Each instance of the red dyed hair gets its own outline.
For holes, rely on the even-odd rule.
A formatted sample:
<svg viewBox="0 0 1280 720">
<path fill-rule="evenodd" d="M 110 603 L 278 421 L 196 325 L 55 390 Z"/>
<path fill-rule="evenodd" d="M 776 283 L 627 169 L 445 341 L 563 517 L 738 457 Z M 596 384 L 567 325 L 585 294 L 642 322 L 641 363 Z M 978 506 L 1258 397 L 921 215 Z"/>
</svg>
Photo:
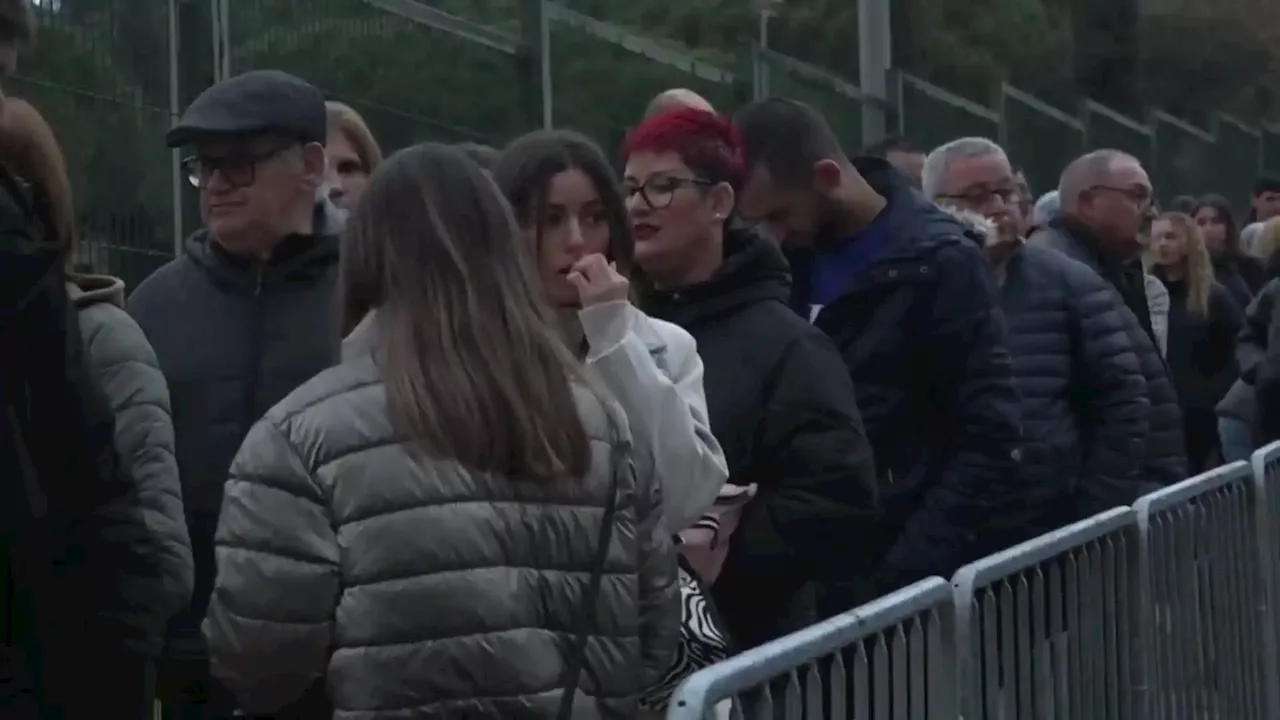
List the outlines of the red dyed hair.
<svg viewBox="0 0 1280 720">
<path fill-rule="evenodd" d="M 742 138 L 737 128 L 728 117 L 696 108 L 681 108 L 645 120 L 628 134 L 623 144 L 621 153 L 624 160 L 634 154 L 642 152 L 662 153 L 671 152 L 679 156 L 684 164 L 705 180 L 713 182 L 727 182 L 736 190 L 741 186 L 745 172 Z"/>
</svg>

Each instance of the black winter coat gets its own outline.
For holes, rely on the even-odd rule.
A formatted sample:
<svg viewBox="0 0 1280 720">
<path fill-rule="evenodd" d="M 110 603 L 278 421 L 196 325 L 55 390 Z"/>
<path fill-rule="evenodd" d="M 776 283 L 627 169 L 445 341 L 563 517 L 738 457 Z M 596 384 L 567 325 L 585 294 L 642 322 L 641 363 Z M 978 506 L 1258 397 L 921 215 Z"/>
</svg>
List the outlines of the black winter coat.
<svg viewBox="0 0 1280 720">
<path fill-rule="evenodd" d="M 712 430 L 724 451 L 733 485 L 759 485 L 757 498 L 748 506 L 732 539 L 726 564 L 711 591 L 735 643 L 750 647 L 805 626 L 816 618 L 816 583 L 850 580 L 865 569 L 865 539 L 876 518 L 875 468 L 851 384 L 832 342 L 787 307 L 790 278 L 783 256 L 772 243 L 749 229 L 734 228 L 725 234 L 723 264 L 709 281 L 670 292 L 655 293 L 644 303 L 647 314 L 683 326 L 695 339 L 706 370 L 704 384 Z"/>
<path fill-rule="evenodd" d="M 6 169 L 0 167 L 0 624 L 0 716 L 20 720 L 144 716 L 150 699 L 145 689 L 150 663 L 147 655 L 155 619 L 138 615 L 168 601 L 150 594 L 159 587 L 167 558 L 158 556 L 142 513 L 136 485 L 123 468 L 115 451 L 113 412 L 92 377 L 74 310 L 68 296 L 62 246 L 47 240 L 27 191 Z"/>
<path fill-rule="evenodd" d="M 256 266 L 229 255 L 203 230 L 188 238 L 184 254 L 157 270 L 131 293 L 127 307 L 150 341 L 170 389 L 175 445 L 195 568 L 195 586 L 190 606 L 170 623 L 167 655 L 196 659 L 205 655 L 200 628 L 215 575 L 213 536 L 232 459 L 252 425 L 296 387 L 337 362 L 340 332 L 334 319 L 334 291 L 338 257 L 338 229 L 322 204 L 317 205 L 317 235 L 288 237 L 266 264 Z"/>
<path fill-rule="evenodd" d="M 1280 313 L 1276 312 L 1280 304 L 1280 277 L 1264 286 L 1246 312 L 1244 325 L 1237 339 L 1236 356 L 1242 380 L 1253 385 L 1255 389 L 1255 405 L 1254 422 L 1255 448 L 1280 439 Z"/>
<path fill-rule="evenodd" d="M 1054 223 L 1033 235 L 1028 241 L 1029 245 L 1058 251 L 1090 267 L 1112 286 L 1127 309 L 1128 329 L 1131 344 L 1137 352 L 1146 384 L 1146 391 L 1150 409 L 1142 470 L 1143 481 L 1163 486 L 1180 482 L 1188 477 L 1188 466 L 1183 430 L 1182 415 L 1168 369 L 1154 339 L 1140 266 L 1120 266 L 1107 260 L 1098 252 L 1096 242 L 1084 229 L 1069 223 Z"/>
<path fill-rule="evenodd" d="M 1001 290 L 1002 305 L 1010 327 L 1009 345 L 1021 403 L 1024 476 L 1030 486 L 1026 521 L 1011 529 L 1023 531 L 1022 540 L 1113 507 L 1130 504 L 1147 490 L 1140 475 L 1150 411 L 1145 379 L 1128 331 L 1133 319 L 1110 286 L 1090 268 L 1050 249 L 1023 246 L 1006 262 Z"/>
<path fill-rule="evenodd" d="M 884 593 L 931 575 L 947 576 L 982 550 L 982 533 L 996 511 L 1023 496 L 1026 489 L 1019 480 L 1020 430 L 1018 402 L 1007 345 L 1007 333 L 994 279 L 977 241 L 959 221 L 922 198 L 882 159 L 858 158 L 854 167 L 887 202 L 889 243 L 848 291 L 819 311 L 814 324 L 836 342 L 852 379 L 880 474 L 883 520 L 868 548 L 878 562 L 878 588 Z M 792 308 L 808 317 L 810 276 L 814 254 L 810 251 L 794 251 L 791 257 L 796 282 Z"/>
</svg>

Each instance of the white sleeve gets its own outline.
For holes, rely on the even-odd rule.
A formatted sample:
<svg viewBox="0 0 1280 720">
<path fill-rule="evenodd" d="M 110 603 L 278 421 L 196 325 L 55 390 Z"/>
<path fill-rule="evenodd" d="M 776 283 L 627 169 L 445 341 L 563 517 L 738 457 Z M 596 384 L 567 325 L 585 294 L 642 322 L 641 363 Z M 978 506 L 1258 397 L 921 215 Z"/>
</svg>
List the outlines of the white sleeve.
<svg viewBox="0 0 1280 720">
<path fill-rule="evenodd" d="M 719 444 L 711 432 L 703 386 L 703 366 L 692 337 L 676 326 L 651 320 L 627 301 L 617 301 L 588 307 L 579 313 L 589 348 L 587 363 L 597 371 L 625 412 L 638 450 L 650 456 L 663 491 L 663 523 L 672 535 L 690 526 L 713 505 L 729 473 Z M 642 323 L 649 324 L 666 343 L 666 368 L 660 367 L 635 329 Z"/>
</svg>

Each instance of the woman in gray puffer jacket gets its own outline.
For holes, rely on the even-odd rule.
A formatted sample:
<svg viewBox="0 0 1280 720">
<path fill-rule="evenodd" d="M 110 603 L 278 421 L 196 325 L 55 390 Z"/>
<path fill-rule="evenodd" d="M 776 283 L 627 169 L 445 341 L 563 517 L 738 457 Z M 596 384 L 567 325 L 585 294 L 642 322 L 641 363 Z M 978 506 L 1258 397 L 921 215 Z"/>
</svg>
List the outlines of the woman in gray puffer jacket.
<svg viewBox="0 0 1280 720">
<path fill-rule="evenodd" d="M 380 165 L 348 226 L 339 279 L 347 337 L 341 363 L 297 389 L 251 430 L 233 465 L 216 534 L 218 573 L 205 627 L 214 674 L 234 692 L 248 713 L 272 713 L 323 681 L 336 718 L 634 718 L 637 696 L 670 667 L 678 641 L 680 614 L 674 548 L 661 522 L 661 493 L 652 458 L 632 448 L 625 416 L 563 344 L 535 282 L 532 264 L 507 205 L 486 175 L 456 150 L 430 144 L 401 151 Z"/>
</svg>

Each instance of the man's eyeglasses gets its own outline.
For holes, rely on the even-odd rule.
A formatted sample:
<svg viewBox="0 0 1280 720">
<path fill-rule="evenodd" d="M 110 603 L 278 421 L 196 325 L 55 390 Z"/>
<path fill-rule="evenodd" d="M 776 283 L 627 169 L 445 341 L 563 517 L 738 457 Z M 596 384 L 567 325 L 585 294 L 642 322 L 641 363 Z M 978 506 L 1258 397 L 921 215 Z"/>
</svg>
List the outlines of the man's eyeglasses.
<svg viewBox="0 0 1280 720">
<path fill-rule="evenodd" d="M 203 157 L 196 155 L 185 158 L 183 164 L 188 180 L 192 186 L 199 188 L 207 186 L 214 172 L 220 173 L 225 181 L 234 188 L 245 188 L 253 185 L 256 179 L 256 169 L 260 163 L 273 158 L 295 146 L 291 144 L 285 144 L 255 153 L 247 152 L 238 152 L 219 157 Z"/>
<path fill-rule="evenodd" d="M 625 199 L 629 199 L 638 193 L 649 207 L 656 210 L 666 208 L 672 203 L 675 193 L 682 187 L 691 186 L 709 187 L 716 184 L 704 179 L 693 177 L 665 176 L 659 175 L 648 178 L 644 183 L 637 184 L 632 182 L 624 183 L 623 191 Z"/>
<path fill-rule="evenodd" d="M 961 204 L 965 207 L 975 209 L 984 208 L 993 197 L 998 197 L 1006 205 L 1010 205 L 1016 202 L 1020 197 L 1018 189 L 1014 187 L 1001 187 L 999 188 L 973 188 L 962 193 L 948 194 L 939 194 L 937 198 L 949 200 Z"/>
<path fill-rule="evenodd" d="M 1145 210 L 1151 208 L 1153 204 L 1153 197 L 1149 191 L 1142 189 L 1129 187 L 1129 188 L 1104 185 L 1095 185 L 1088 188 L 1089 192 L 1108 192 L 1120 195 L 1124 197 L 1137 206 L 1138 210 Z"/>
</svg>

